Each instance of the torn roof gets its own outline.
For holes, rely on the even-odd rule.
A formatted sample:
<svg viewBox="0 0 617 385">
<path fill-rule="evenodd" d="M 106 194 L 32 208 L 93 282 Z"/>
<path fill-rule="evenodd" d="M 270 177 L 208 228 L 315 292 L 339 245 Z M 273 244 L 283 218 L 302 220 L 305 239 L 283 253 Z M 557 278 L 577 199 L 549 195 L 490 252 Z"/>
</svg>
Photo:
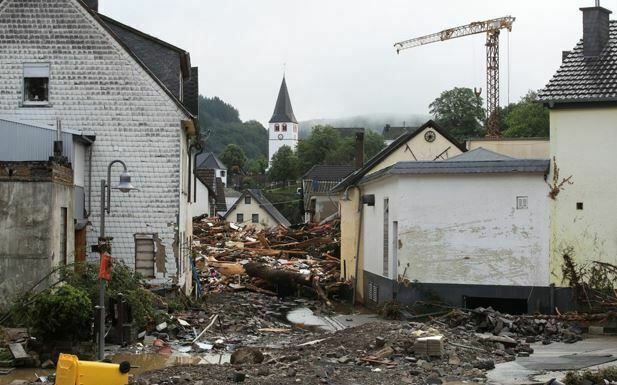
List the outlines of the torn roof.
<svg viewBox="0 0 617 385">
<path fill-rule="evenodd" d="M 539 92 L 539 101 L 546 103 L 569 103 L 592 102 L 612 102 L 617 101 L 617 20 L 611 20 L 609 30 L 609 39 L 601 55 L 597 57 L 585 57 L 583 51 L 583 40 L 581 39 L 574 49 L 565 58 L 560 67 L 544 89 Z"/>
</svg>

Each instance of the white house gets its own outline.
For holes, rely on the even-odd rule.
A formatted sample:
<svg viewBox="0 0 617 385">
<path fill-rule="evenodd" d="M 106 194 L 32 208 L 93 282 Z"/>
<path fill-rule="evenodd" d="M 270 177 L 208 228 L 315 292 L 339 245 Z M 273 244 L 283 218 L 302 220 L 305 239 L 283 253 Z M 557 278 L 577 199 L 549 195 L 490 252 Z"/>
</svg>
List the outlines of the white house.
<svg viewBox="0 0 617 385">
<path fill-rule="evenodd" d="M 482 149 L 477 149 L 443 161 L 403 161 L 366 176 L 359 182 L 363 192 L 362 214 L 364 218 L 361 241 L 364 252 L 364 287 L 365 299 L 369 305 L 395 299 L 408 303 L 423 298 L 423 292 L 430 292 L 457 306 L 493 305 L 514 312 L 549 309 L 549 215 L 547 187 L 544 179 L 549 169 L 549 160 L 515 159 Z M 414 283 L 423 285 L 420 291 Z"/>
<path fill-rule="evenodd" d="M 281 225 L 286 227 L 290 226 L 290 223 L 259 190 L 253 189 L 247 189 L 242 194 L 223 216 L 228 221 L 235 222 L 241 225 L 252 225 L 258 230 L 275 227 Z"/>
<path fill-rule="evenodd" d="M 285 77 L 283 77 L 273 115 L 269 122 L 269 126 L 268 130 L 269 136 L 269 162 L 271 162 L 274 154 L 284 145 L 289 146 L 293 151 L 296 148 L 299 137 L 299 127 L 298 122 L 294 114 L 287 87 Z"/>
<path fill-rule="evenodd" d="M 199 168 L 194 170 L 195 178 L 194 202 L 191 206 L 192 217 L 204 215 L 212 216 L 221 215 L 227 211 L 227 199 L 225 193 L 226 189 L 221 178 L 217 176 L 217 169 L 209 169 Z"/>
<path fill-rule="evenodd" d="M 92 209 L 88 212 L 87 249 L 96 244 L 99 235 L 101 180 L 106 179 L 108 166 L 114 159 L 124 161 L 132 175 L 132 183 L 140 190 L 124 194 L 112 189 L 110 211 L 106 218 L 106 236 L 113 237 L 113 255 L 133 267 L 140 261 L 139 271 L 154 282 L 175 284 L 188 290 L 191 286 L 189 257 L 192 231 L 189 190 L 191 175 L 189 164 L 195 147 L 197 104 L 197 69 L 191 66 L 188 52 L 98 13 L 98 0 L 1 0 L 0 5 L 0 115 L 43 124 L 61 120 L 64 128 L 73 132 L 91 133 L 97 137 L 86 157 L 81 155 L 75 162 L 85 162 L 87 207 Z M 112 186 L 116 185 L 122 168 L 117 165 L 112 168 Z M 98 260 L 98 253 L 90 252 L 89 259 Z"/>
<path fill-rule="evenodd" d="M 562 280 L 563 255 L 567 252 L 577 263 L 584 264 L 599 261 L 617 264 L 617 182 L 615 167 L 615 152 L 617 141 L 617 20 L 610 20 L 610 11 L 601 7 L 581 8 L 583 15 L 583 37 L 572 51 L 563 53 L 563 63 L 538 97 L 550 110 L 550 151 L 558 173 L 553 168 L 549 180 L 552 184 L 559 184 L 565 179 L 570 178 L 551 202 L 551 281 L 560 287 L 568 283 Z"/>
</svg>

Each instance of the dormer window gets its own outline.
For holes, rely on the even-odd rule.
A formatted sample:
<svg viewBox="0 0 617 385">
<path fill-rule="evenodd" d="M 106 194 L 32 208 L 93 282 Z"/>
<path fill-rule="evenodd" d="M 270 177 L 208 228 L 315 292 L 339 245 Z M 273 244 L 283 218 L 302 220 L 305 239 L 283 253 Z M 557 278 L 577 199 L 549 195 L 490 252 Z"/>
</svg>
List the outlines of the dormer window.
<svg viewBox="0 0 617 385">
<path fill-rule="evenodd" d="M 279 132 L 280 131 L 280 127 L 279 124 L 275 124 L 274 127 L 275 132 Z"/>
<path fill-rule="evenodd" d="M 285 124 L 282 124 L 282 130 L 283 132 L 287 132 L 287 124 L 283 123 Z"/>
<path fill-rule="evenodd" d="M 49 102 L 49 81 L 50 67 L 48 63 L 25 63 L 23 71 L 23 105 L 47 105 Z"/>
</svg>

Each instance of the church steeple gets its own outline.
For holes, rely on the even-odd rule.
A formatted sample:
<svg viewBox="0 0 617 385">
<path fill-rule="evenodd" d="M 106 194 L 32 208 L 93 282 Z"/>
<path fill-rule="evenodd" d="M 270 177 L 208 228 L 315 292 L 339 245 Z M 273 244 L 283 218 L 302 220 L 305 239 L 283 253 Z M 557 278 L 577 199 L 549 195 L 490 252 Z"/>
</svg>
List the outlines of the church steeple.
<svg viewBox="0 0 617 385">
<path fill-rule="evenodd" d="M 274 112 L 271 119 L 268 123 L 298 123 L 294 114 L 289 95 L 286 83 L 285 77 L 283 77 L 278 96 Z"/>
</svg>

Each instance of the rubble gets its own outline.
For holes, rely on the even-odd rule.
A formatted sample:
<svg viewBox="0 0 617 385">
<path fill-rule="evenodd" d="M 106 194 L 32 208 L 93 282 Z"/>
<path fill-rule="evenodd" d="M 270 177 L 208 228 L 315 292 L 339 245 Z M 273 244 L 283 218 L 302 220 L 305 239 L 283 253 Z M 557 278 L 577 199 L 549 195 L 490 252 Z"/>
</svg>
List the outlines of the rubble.
<svg viewBox="0 0 617 385">
<path fill-rule="evenodd" d="M 321 225 L 306 224 L 293 229 L 280 227 L 258 231 L 251 224 L 244 227 L 214 218 L 199 218 L 194 223 L 194 250 L 200 254 L 196 259 L 196 265 L 202 289 L 209 293 L 226 291 L 252 291 L 271 295 L 288 296 L 307 292 L 329 304 L 329 298 L 340 298 L 350 291 L 350 282 L 340 282 L 340 224 L 336 221 Z"/>
<path fill-rule="evenodd" d="M 451 327 L 472 327 L 481 332 L 487 332 L 491 334 L 484 338 L 488 341 L 501 344 L 508 348 L 518 344 L 514 337 L 525 338 L 526 344 L 541 341 L 546 344 L 553 342 L 560 342 L 573 343 L 581 340 L 582 329 L 577 325 L 583 321 L 592 321 L 596 319 L 596 315 L 590 314 L 573 314 L 565 316 L 533 316 L 527 315 L 515 316 L 503 314 L 490 308 L 479 308 L 469 311 L 454 309 L 442 318 Z"/>
</svg>

